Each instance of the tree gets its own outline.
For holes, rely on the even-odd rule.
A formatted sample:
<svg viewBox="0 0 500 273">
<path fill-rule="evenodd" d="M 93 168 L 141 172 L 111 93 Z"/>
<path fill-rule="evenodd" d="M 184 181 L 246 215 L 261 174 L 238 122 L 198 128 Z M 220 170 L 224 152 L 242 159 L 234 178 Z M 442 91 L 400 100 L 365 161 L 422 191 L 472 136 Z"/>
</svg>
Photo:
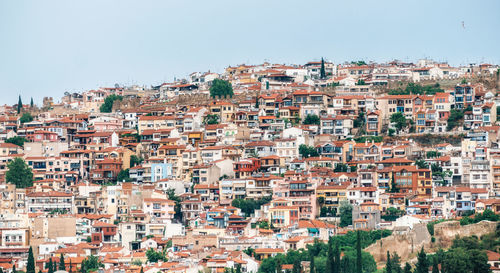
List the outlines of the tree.
<svg viewBox="0 0 500 273">
<path fill-rule="evenodd" d="M 210 88 L 210 97 L 214 98 L 220 98 L 224 97 L 225 98 L 229 96 L 231 99 L 234 94 L 232 86 L 228 81 L 223 80 L 219 79 L 215 79 L 214 81 L 213 79 L 212 85 Z"/>
<path fill-rule="evenodd" d="M 352 212 L 353 208 L 351 204 L 350 205 L 348 201 L 342 201 L 340 204 L 339 208 L 340 218 L 340 227 L 344 227 L 348 226 L 352 224 Z"/>
<path fill-rule="evenodd" d="M 440 273 L 439 270 L 439 265 L 437 257 L 435 257 L 431 260 L 433 260 L 432 269 L 432 273 Z"/>
<path fill-rule="evenodd" d="M 129 174 L 129 169 L 125 169 L 120 171 L 117 176 L 117 181 L 120 182 L 125 181 L 123 182 L 128 182 L 132 181 Z"/>
<path fill-rule="evenodd" d="M 349 168 L 350 167 L 346 164 L 342 163 L 339 163 L 335 164 L 334 172 L 347 172 Z"/>
<path fill-rule="evenodd" d="M 220 119 L 219 115 L 213 114 L 209 114 L 204 117 L 203 123 L 207 125 L 218 124 L 220 123 Z"/>
<path fill-rule="evenodd" d="M 301 267 L 300 260 L 297 259 L 293 264 L 292 273 L 301 273 L 302 269 L 301 271 Z"/>
<path fill-rule="evenodd" d="M 64 257 L 62 253 L 61 252 L 59 263 L 58 269 L 60 270 L 64 270 L 64 271 L 66 270 L 65 265 Z"/>
<path fill-rule="evenodd" d="M 361 237 L 359 229 L 357 232 L 356 249 L 356 273 L 362 273 L 362 258 L 361 241 Z"/>
<path fill-rule="evenodd" d="M 353 121 L 353 128 L 359 128 L 363 127 L 365 121 L 365 117 L 364 112 L 359 111 L 361 112 L 358 113 L 358 117 Z"/>
<path fill-rule="evenodd" d="M 30 107 L 33 108 L 34 106 L 33 98 L 31 97 Z"/>
<path fill-rule="evenodd" d="M 308 114 L 304 120 L 303 123 L 305 125 L 320 125 L 320 120 L 319 116 L 312 114 Z"/>
<path fill-rule="evenodd" d="M 15 264 L 15 261 L 12 268 L 12 273 L 16 273 L 17 272 Z"/>
<path fill-rule="evenodd" d="M 404 273 L 412 273 L 412 268 L 411 266 L 407 261 L 403 270 Z"/>
<path fill-rule="evenodd" d="M 441 268 L 442 272 L 451 273 L 468 272 L 469 267 L 468 262 L 469 258 L 466 252 L 463 248 L 453 248 L 445 254 L 445 257 L 441 264 Z"/>
<path fill-rule="evenodd" d="M 420 252 L 419 252 L 417 256 L 417 260 L 416 267 L 414 273 L 428 273 L 429 269 L 429 265 L 426 254 L 423 247 L 422 247 Z M 447 270 L 446 272 L 448 272 Z"/>
<path fill-rule="evenodd" d="M 26 269 L 26 273 L 35 273 L 35 262 L 32 247 L 30 246 L 28 254 L 27 264 Z"/>
<path fill-rule="evenodd" d="M 319 154 L 316 149 L 312 146 L 308 146 L 304 144 L 301 144 L 299 147 L 299 153 L 302 157 L 306 158 L 319 156 Z"/>
<path fill-rule="evenodd" d="M 363 79 L 359 79 L 356 84 L 357 85 L 366 85 L 366 83 Z"/>
<path fill-rule="evenodd" d="M 310 255 L 310 268 L 309 272 L 311 273 L 315 273 L 315 272 L 314 256 L 312 255 Z"/>
<path fill-rule="evenodd" d="M 394 177 L 393 176 L 391 180 L 390 191 L 392 193 L 397 193 L 399 192 L 399 188 L 398 188 Z"/>
<path fill-rule="evenodd" d="M 144 159 L 140 157 L 139 157 L 136 155 L 131 155 L 130 160 L 130 167 L 134 167 L 139 165 L 142 164 L 142 163 Z"/>
<path fill-rule="evenodd" d="M 17 157 L 7 164 L 8 170 L 6 174 L 6 180 L 8 183 L 15 184 L 17 188 L 22 188 L 31 187 L 33 184 L 33 175 L 32 171 L 22 158 Z"/>
<path fill-rule="evenodd" d="M 491 272 L 490 270 L 490 266 L 488 263 L 488 258 L 485 252 L 477 249 L 473 249 L 473 250 L 468 251 L 469 262 L 470 268 L 471 266 L 470 271 L 476 273 L 487 273 Z"/>
<path fill-rule="evenodd" d="M 71 273 L 72 273 L 72 262 L 70 257 L 70 260 L 68 272 Z"/>
<path fill-rule="evenodd" d="M 28 141 L 26 138 L 18 136 L 14 136 L 14 137 L 9 138 L 5 140 L 5 143 L 11 143 L 19 146 L 22 147 L 24 146 L 24 143 Z"/>
<path fill-rule="evenodd" d="M 325 79 L 326 77 L 325 63 L 323 57 L 321 60 L 320 75 L 320 77 L 321 79 Z"/>
<path fill-rule="evenodd" d="M 86 259 L 82 261 L 82 268 L 85 270 L 80 272 L 86 272 L 84 273 L 91 271 L 95 271 L 102 267 L 103 267 L 103 265 L 99 260 L 97 256 L 91 255 L 86 258 Z"/>
<path fill-rule="evenodd" d="M 174 218 L 179 219 L 181 219 L 182 215 L 181 208 L 181 198 L 175 194 L 175 189 L 171 188 L 170 187 L 167 191 L 167 195 L 169 200 L 173 200 L 175 203 L 174 212 L 175 210 Z"/>
<path fill-rule="evenodd" d="M 20 114 L 21 110 L 23 106 L 22 103 L 21 97 L 19 94 L 19 97 L 17 107 L 17 114 Z"/>
<path fill-rule="evenodd" d="M 450 131 L 459 125 L 459 122 L 463 119 L 464 113 L 464 112 L 459 110 L 453 109 L 451 109 L 450 114 L 448 117 L 447 124 L 447 131 Z M 465 108 L 464 110 L 466 110 Z"/>
<path fill-rule="evenodd" d="M 100 106 L 100 112 L 105 113 L 111 113 L 113 105 L 116 100 L 123 100 L 123 97 L 118 95 L 112 94 L 111 94 L 104 99 L 104 103 Z"/>
<path fill-rule="evenodd" d="M 387 251 L 387 257 L 385 271 L 387 273 L 392 273 L 392 267 L 390 253 L 391 252 Z"/>
<path fill-rule="evenodd" d="M 420 159 L 419 159 L 415 161 L 416 166 L 420 169 L 427 169 L 428 167 L 428 163 L 426 162 L 424 161 L 426 160 Z"/>
<path fill-rule="evenodd" d="M 399 132 L 408 125 L 405 117 L 401 112 L 396 112 L 390 116 L 390 122 L 395 124 L 394 125 L 394 126 L 398 132 Z"/>
<path fill-rule="evenodd" d="M 159 260 L 164 261 L 166 260 L 166 258 L 162 252 L 158 251 L 156 251 L 152 248 L 151 248 L 146 251 L 146 255 L 149 262 L 155 263 L 159 261 Z"/>
<path fill-rule="evenodd" d="M 24 112 L 20 119 L 20 122 L 23 123 L 34 121 L 32 120 L 34 119 L 33 116 L 28 112 L 25 113 Z"/>
<path fill-rule="evenodd" d="M 140 273 L 144 273 L 143 268 L 141 265 Z"/>
</svg>

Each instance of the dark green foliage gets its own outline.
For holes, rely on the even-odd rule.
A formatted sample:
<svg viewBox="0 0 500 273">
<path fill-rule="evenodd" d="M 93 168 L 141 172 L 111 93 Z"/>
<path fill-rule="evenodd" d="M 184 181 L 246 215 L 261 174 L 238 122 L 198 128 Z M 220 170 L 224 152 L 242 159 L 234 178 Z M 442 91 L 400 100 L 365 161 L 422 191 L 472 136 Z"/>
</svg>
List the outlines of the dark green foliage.
<svg viewBox="0 0 500 273">
<path fill-rule="evenodd" d="M 359 128 L 363 127 L 363 126 L 365 122 L 365 117 L 364 112 L 362 112 L 360 111 L 357 118 L 353 121 L 353 128 Z"/>
<path fill-rule="evenodd" d="M 232 202 L 232 206 L 236 207 L 241 209 L 241 211 L 248 217 L 252 215 L 250 214 L 253 214 L 255 210 L 260 209 L 262 205 L 269 203 L 271 200 L 271 196 L 266 196 L 261 199 L 257 200 L 249 199 L 234 199 Z"/>
<path fill-rule="evenodd" d="M 349 168 L 350 167 L 346 164 L 342 163 L 339 163 L 335 164 L 334 172 L 348 172 Z"/>
<path fill-rule="evenodd" d="M 301 269 L 302 271 L 301 267 L 300 260 L 298 259 L 296 259 L 293 264 L 292 273 L 301 273 Z"/>
<path fill-rule="evenodd" d="M 139 165 L 142 164 L 142 163 L 144 159 L 135 155 L 131 155 L 130 160 L 130 166 L 131 168 Z"/>
<path fill-rule="evenodd" d="M 394 126 L 398 132 L 400 131 L 407 126 L 407 121 L 404 115 L 400 112 L 396 112 L 390 116 L 390 122 L 395 124 L 394 125 Z"/>
<path fill-rule="evenodd" d="M 356 84 L 357 85 L 366 85 L 365 81 L 361 79 L 359 79 Z"/>
<path fill-rule="evenodd" d="M 6 174 L 6 180 L 8 183 L 15 184 L 17 188 L 22 188 L 31 187 L 33 184 L 33 175 L 32 171 L 22 158 L 17 157 L 7 164 L 8 170 Z"/>
<path fill-rule="evenodd" d="M 24 143 L 28 141 L 26 138 L 18 136 L 14 136 L 14 137 L 9 138 L 5 140 L 5 143 L 11 143 L 19 146 L 22 147 L 24 146 Z"/>
<path fill-rule="evenodd" d="M 182 215 L 181 208 L 181 198 L 175 194 L 175 190 L 171 188 L 167 190 L 168 199 L 171 200 L 173 200 L 175 203 L 175 209 L 174 207 L 175 213 L 174 218 L 179 219 L 181 219 Z"/>
<path fill-rule="evenodd" d="M 123 100 L 123 97 L 118 95 L 112 94 L 105 98 L 104 102 L 100 107 L 100 112 L 105 113 L 111 113 L 113 105 L 116 100 Z"/>
<path fill-rule="evenodd" d="M 220 117 L 218 115 L 214 114 L 209 114 L 205 116 L 204 119 L 203 123 L 207 125 L 218 124 L 219 124 L 220 120 Z"/>
<path fill-rule="evenodd" d="M 34 102 L 32 97 L 31 96 L 30 107 L 33 108 L 34 106 Z"/>
<path fill-rule="evenodd" d="M 23 107 L 22 102 L 20 94 L 19 97 L 17 107 L 17 113 L 20 114 L 21 110 Z"/>
<path fill-rule="evenodd" d="M 361 237 L 360 232 L 358 229 L 356 236 L 357 240 L 356 241 L 356 273 L 362 273 L 362 258 L 361 241 Z"/>
<path fill-rule="evenodd" d="M 390 253 L 391 252 L 387 251 L 387 257 L 385 271 L 387 273 L 392 273 L 392 265 L 391 260 Z"/>
<path fill-rule="evenodd" d="M 33 116 L 28 112 L 25 113 L 24 112 L 20 119 L 20 122 L 23 123 L 30 122 L 34 120 Z"/>
<path fill-rule="evenodd" d="M 213 79 L 212 85 L 210 88 L 210 97 L 214 98 L 225 98 L 230 97 L 230 98 L 234 95 L 232 85 L 227 81 L 219 79 L 215 79 L 214 81 Z"/>
<path fill-rule="evenodd" d="M 465 216 L 459 220 L 461 225 L 465 225 L 477 223 L 484 220 L 493 221 L 500 221 L 500 216 L 496 214 L 492 211 L 488 209 L 487 209 L 482 213 L 478 213 L 473 217 Z"/>
<path fill-rule="evenodd" d="M 325 63 L 323 57 L 321 60 L 320 75 L 320 77 L 321 79 L 325 79 L 326 77 Z"/>
<path fill-rule="evenodd" d="M 403 270 L 404 273 L 412 273 L 412 268 L 411 266 L 407 261 Z"/>
<path fill-rule="evenodd" d="M 435 151 L 427 151 L 426 156 L 426 158 L 436 158 L 440 156 L 441 154 L 439 152 Z"/>
<path fill-rule="evenodd" d="M 427 256 L 425 252 L 423 246 L 417 256 L 417 260 L 416 267 L 414 273 L 428 273 L 429 268 L 429 264 L 427 258 Z"/>
<path fill-rule="evenodd" d="M 445 91 L 439 87 L 441 86 L 437 83 L 433 85 L 427 85 L 423 86 L 419 84 L 411 83 L 409 83 L 404 90 L 400 88 L 391 90 L 387 93 L 390 95 L 407 95 L 411 94 L 416 95 L 434 95 L 434 94 L 443 92 Z"/>
<path fill-rule="evenodd" d="M 64 257 L 62 253 L 61 253 L 60 257 L 59 262 L 58 270 L 66 270 L 65 265 Z"/>
<path fill-rule="evenodd" d="M 97 256 L 90 255 L 84 260 L 83 261 L 81 267 L 80 272 L 85 273 L 91 271 L 97 271 L 98 269 L 103 267 L 103 265 L 99 260 Z"/>
<path fill-rule="evenodd" d="M 447 121 L 447 131 L 451 131 L 451 130 L 459 125 L 464 116 L 464 111 L 457 110 L 455 109 L 451 109 L 450 114 Z"/>
<path fill-rule="evenodd" d="M 434 226 L 439 223 L 446 221 L 445 219 L 440 219 L 442 220 L 438 220 L 431 222 L 427 223 L 427 227 L 428 231 L 432 237 L 433 235 L 434 237 Z"/>
<path fill-rule="evenodd" d="M 393 176 L 391 180 L 390 191 L 388 192 L 395 193 L 399 192 L 399 190 L 395 181 L 395 179 Z"/>
<path fill-rule="evenodd" d="M 129 169 L 125 169 L 120 171 L 117 176 L 117 182 L 128 182 L 132 181 L 129 174 Z"/>
<path fill-rule="evenodd" d="M 339 207 L 340 221 L 340 227 L 344 227 L 348 226 L 352 224 L 352 212 L 353 208 L 351 204 L 350 204 L 346 201 L 342 202 L 341 202 Z"/>
<path fill-rule="evenodd" d="M 354 139 L 355 142 L 359 143 L 363 143 L 367 141 L 369 142 L 374 141 L 372 142 L 378 143 L 383 141 L 383 136 L 362 136 L 364 137 L 359 137 Z"/>
<path fill-rule="evenodd" d="M 433 261 L 432 268 L 432 273 L 439 273 L 439 265 L 437 257 L 435 257 L 431 260 Z"/>
<path fill-rule="evenodd" d="M 360 66 L 366 65 L 368 64 L 364 61 L 360 60 L 361 61 L 353 61 L 350 63 L 358 66 Z"/>
<path fill-rule="evenodd" d="M 26 269 L 26 273 L 35 273 L 35 262 L 32 247 L 30 246 L 28 254 L 27 264 Z"/>
<path fill-rule="evenodd" d="M 299 147 L 299 154 L 304 158 L 315 157 L 319 156 L 319 155 L 315 147 L 311 146 L 308 146 L 304 144 L 301 144 Z"/>
<path fill-rule="evenodd" d="M 158 251 L 156 251 L 152 248 L 151 248 L 146 251 L 146 255 L 149 262 L 155 263 L 161 260 L 162 261 L 167 261 L 167 259 L 164 252 Z"/>
<path fill-rule="evenodd" d="M 428 163 L 426 162 L 424 161 L 426 160 L 420 159 L 419 159 L 415 161 L 415 165 L 420 169 L 427 169 L 428 167 Z"/>
<path fill-rule="evenodd" d="M 308 114 L 305 118 L 303 122 L 304 125 L 320 125 L 320 120 L 319 116 L 315 115 Z"/>
</svg>

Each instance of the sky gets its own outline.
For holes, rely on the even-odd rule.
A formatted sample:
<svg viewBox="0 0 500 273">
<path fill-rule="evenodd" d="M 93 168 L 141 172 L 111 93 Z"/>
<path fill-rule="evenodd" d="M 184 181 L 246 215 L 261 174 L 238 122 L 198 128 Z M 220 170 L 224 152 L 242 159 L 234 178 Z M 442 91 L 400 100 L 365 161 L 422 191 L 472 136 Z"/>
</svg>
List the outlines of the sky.
<svg viewBox="0 0 500 273">
<path fill-rule="evenodd" d="M 57 102 L 66 91 L 77 92 L 120 84 L 154 85 L 184 77 L 195 71 L 209 71 L 221 72 L 229 65 L 261 63 L 267 61 L 275 63 L 302 64 L 322 57 L 335 63 L 354 60 L 376 61 L 381 62 L 394 60 L 413 61 L 423 58 L 447 61 L 454 65 L 482 62 L 500 64 L 500 0 L 469 1 L 453 0 L 359 0 L 355 1 L 279 0 L 199 0 L 91 0 L 79 1 L 57 0 L 1 0 L 0 5 L 0 104 L 16 104 L 20 94 L 25 104 L 32 98 L 39 104 L 44 96 L 52 96 Z"/>
</svg>

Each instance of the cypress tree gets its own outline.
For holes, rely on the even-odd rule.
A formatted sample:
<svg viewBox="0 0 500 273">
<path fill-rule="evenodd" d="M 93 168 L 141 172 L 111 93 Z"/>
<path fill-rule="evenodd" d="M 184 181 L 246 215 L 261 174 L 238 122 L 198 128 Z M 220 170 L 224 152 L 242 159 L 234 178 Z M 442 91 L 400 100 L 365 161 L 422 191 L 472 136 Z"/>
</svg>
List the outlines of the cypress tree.
<svg viewBox="0 0 500 273">
<path fill-rule="evenodd" d="M 422 247 L 420 252 L 418 253 L 416 267 L 414 273 L 428 273 L 429 267 L 426 254 L 423 247 Z"/>
<path fill-rule="evenodd" d="M 412 273 L 412 269 L 410 264 L 407 262 L 405 265 L 403 272 L 406 273 Z"/>
<path fill-rule="evenodd" d="M 325 79 L 326 77 L 326 73 L 324 60 L 322 57 L 321 62 L 320 73 L 320 77 L 321 79 Z"/>
<path fill-rule="evenodd" d="M 85 265 L 85 261 L 86 260 L 82 261 L 80 269 L 80 273 L 86 273 Z M 142 266 L 141 269 L 142 271 Z"/>
<path fill-rule="evenodd" d="M 325 273 L 335 273 L 333 267 L 334 267 L 335 257 L 333 251 L 333 241 L 330 236 L 330 239 L 328 245 L 327 257 Z"/>
<path fill-rule="evenodd" d="M 59 264 L 59 268 L 57 269 L 62 270 L 66 271 L 64 270 L 66 270 L 65 266 L 64 257 L 62 253 L 61 252 Z"/>
<path fill-rule="evenodd" d="M 46 263 L 46 268 L 48 269 L 48 273 L 54 273 L 54 265 L 52 259 L 53 258 L 50 258 L 48 263 Z"/>
<path fill-rule="evenodd" d="M 30 107 L 33 108 L 34 106 L 33 98 L 31 97 Z"/>
<path fill-rule="evenodd" d="M 32 248 L 30 245 L 28 256 L 26 271 L 26 273 L 35 273 L 35 264 L 33 252 Z"/>
<path fill-rule="evenodd" d="M 392 273 L 392 268 L 391 259 L 389 251 L 387 251 L 387 255 L 386 268 L 386 273 Z"/>
<path fill-rule="evenodd" d="M 3 270 L 0 266 L 0 273 L 3 273 Z"/>
<path fill-rule="evenodd" d="M 69 268 L 68 272 L 71 273 L 72 273 L 72 266 L 71 257 L 70 259 Z"/>
<path fill-rule="evenodd" d="M 340 253 L 339 244 L 337 243 L 335 243 L 334 258 L 335 263 L 333 267 L 333 273 L 341 273 L 341 262 Z"/>
<path fill-rule="evenodd" d="M 301 269 L 300 260 L 297 258 L 294 262 L 293 264 L 292 273 L 301 273 Z"/>
<path fill-rule="evenodd" d="M 144 273 L 143 268 L 141 265 L 140 273 Z"/>
<path fill-rule="evenodd" d="M 439 266 L 437 257 L 434 257 L 433 262 L 432 269 L 432 273 L 439 273 Z"/>
<path fill-rule="evenodd" d="M 315 271 L 314 257 L 315 256 L 311 255 L 310 260 L 310 273 L 314 273 Z"/>
<path fill-rule="evenodd" d="M 16 268 L 15 263 L 13 265 L 12 272 L 15 273 L 17 272 Z"/>
<path fill-rule="evenodd" d="M 357 232 L 356 249 L 356 273 L 362 273 L 362 260 L 361 241 L 361 237 L 359 229 Z"/>
<path fill-rule="evenodd" d="M 235 273 L 241 273 L 241 265 L 239 264 L 237 264 L 235 271 Z"/>
<path fill-rule="evenodd" d="M 22 107 L 22 102 L 20 94 L 19 96 L 17 108 L 17 113 L 20 114 Z"/>
<path fill-rule="evenodd" d="M 54 260 L 53 263 L 53 267 L 52 272 L 54 272 L 58 271 L 57 264 Z"/>
</svg>

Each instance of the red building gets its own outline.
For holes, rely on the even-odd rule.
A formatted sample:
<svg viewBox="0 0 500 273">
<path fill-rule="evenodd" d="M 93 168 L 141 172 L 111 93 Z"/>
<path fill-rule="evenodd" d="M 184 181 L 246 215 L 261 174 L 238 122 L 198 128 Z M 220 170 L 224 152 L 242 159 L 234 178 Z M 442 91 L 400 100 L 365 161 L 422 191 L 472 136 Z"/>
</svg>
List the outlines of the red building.
<svg viewBox="0 0 500 273">
<path fill-rule="evenodd" d="M 114 181 L 116 181 L 118 173 L 121 171 L 122 164 L 122 160 L 108 159 L 104 159 L 102 160 L 97 160 L 95 163 L 95 168 L 91 170 L 91 179 L 95 182 L 104 183 Z"/>
<path fill-rule="evenodd" d="M 92 244 L 109 243 L 114 243 L 117 241 L 113 239 L 117 233 L 117 226 L 109 223 L 98 221 L 99 222 L 95 222 L 92 226 L 92 231 L 91 240 Z"/>
<path fill-rule="evenodd" d="M 240 162 L 233 163 L 235 175 L 235 178 L 241 179 L 251 177 L 253 173 L 257 172 L 260 168 L 261 164 L 260 160 L 256 158 L 249 158 L 249 159 L 238 161 Z"/>
</svg>

